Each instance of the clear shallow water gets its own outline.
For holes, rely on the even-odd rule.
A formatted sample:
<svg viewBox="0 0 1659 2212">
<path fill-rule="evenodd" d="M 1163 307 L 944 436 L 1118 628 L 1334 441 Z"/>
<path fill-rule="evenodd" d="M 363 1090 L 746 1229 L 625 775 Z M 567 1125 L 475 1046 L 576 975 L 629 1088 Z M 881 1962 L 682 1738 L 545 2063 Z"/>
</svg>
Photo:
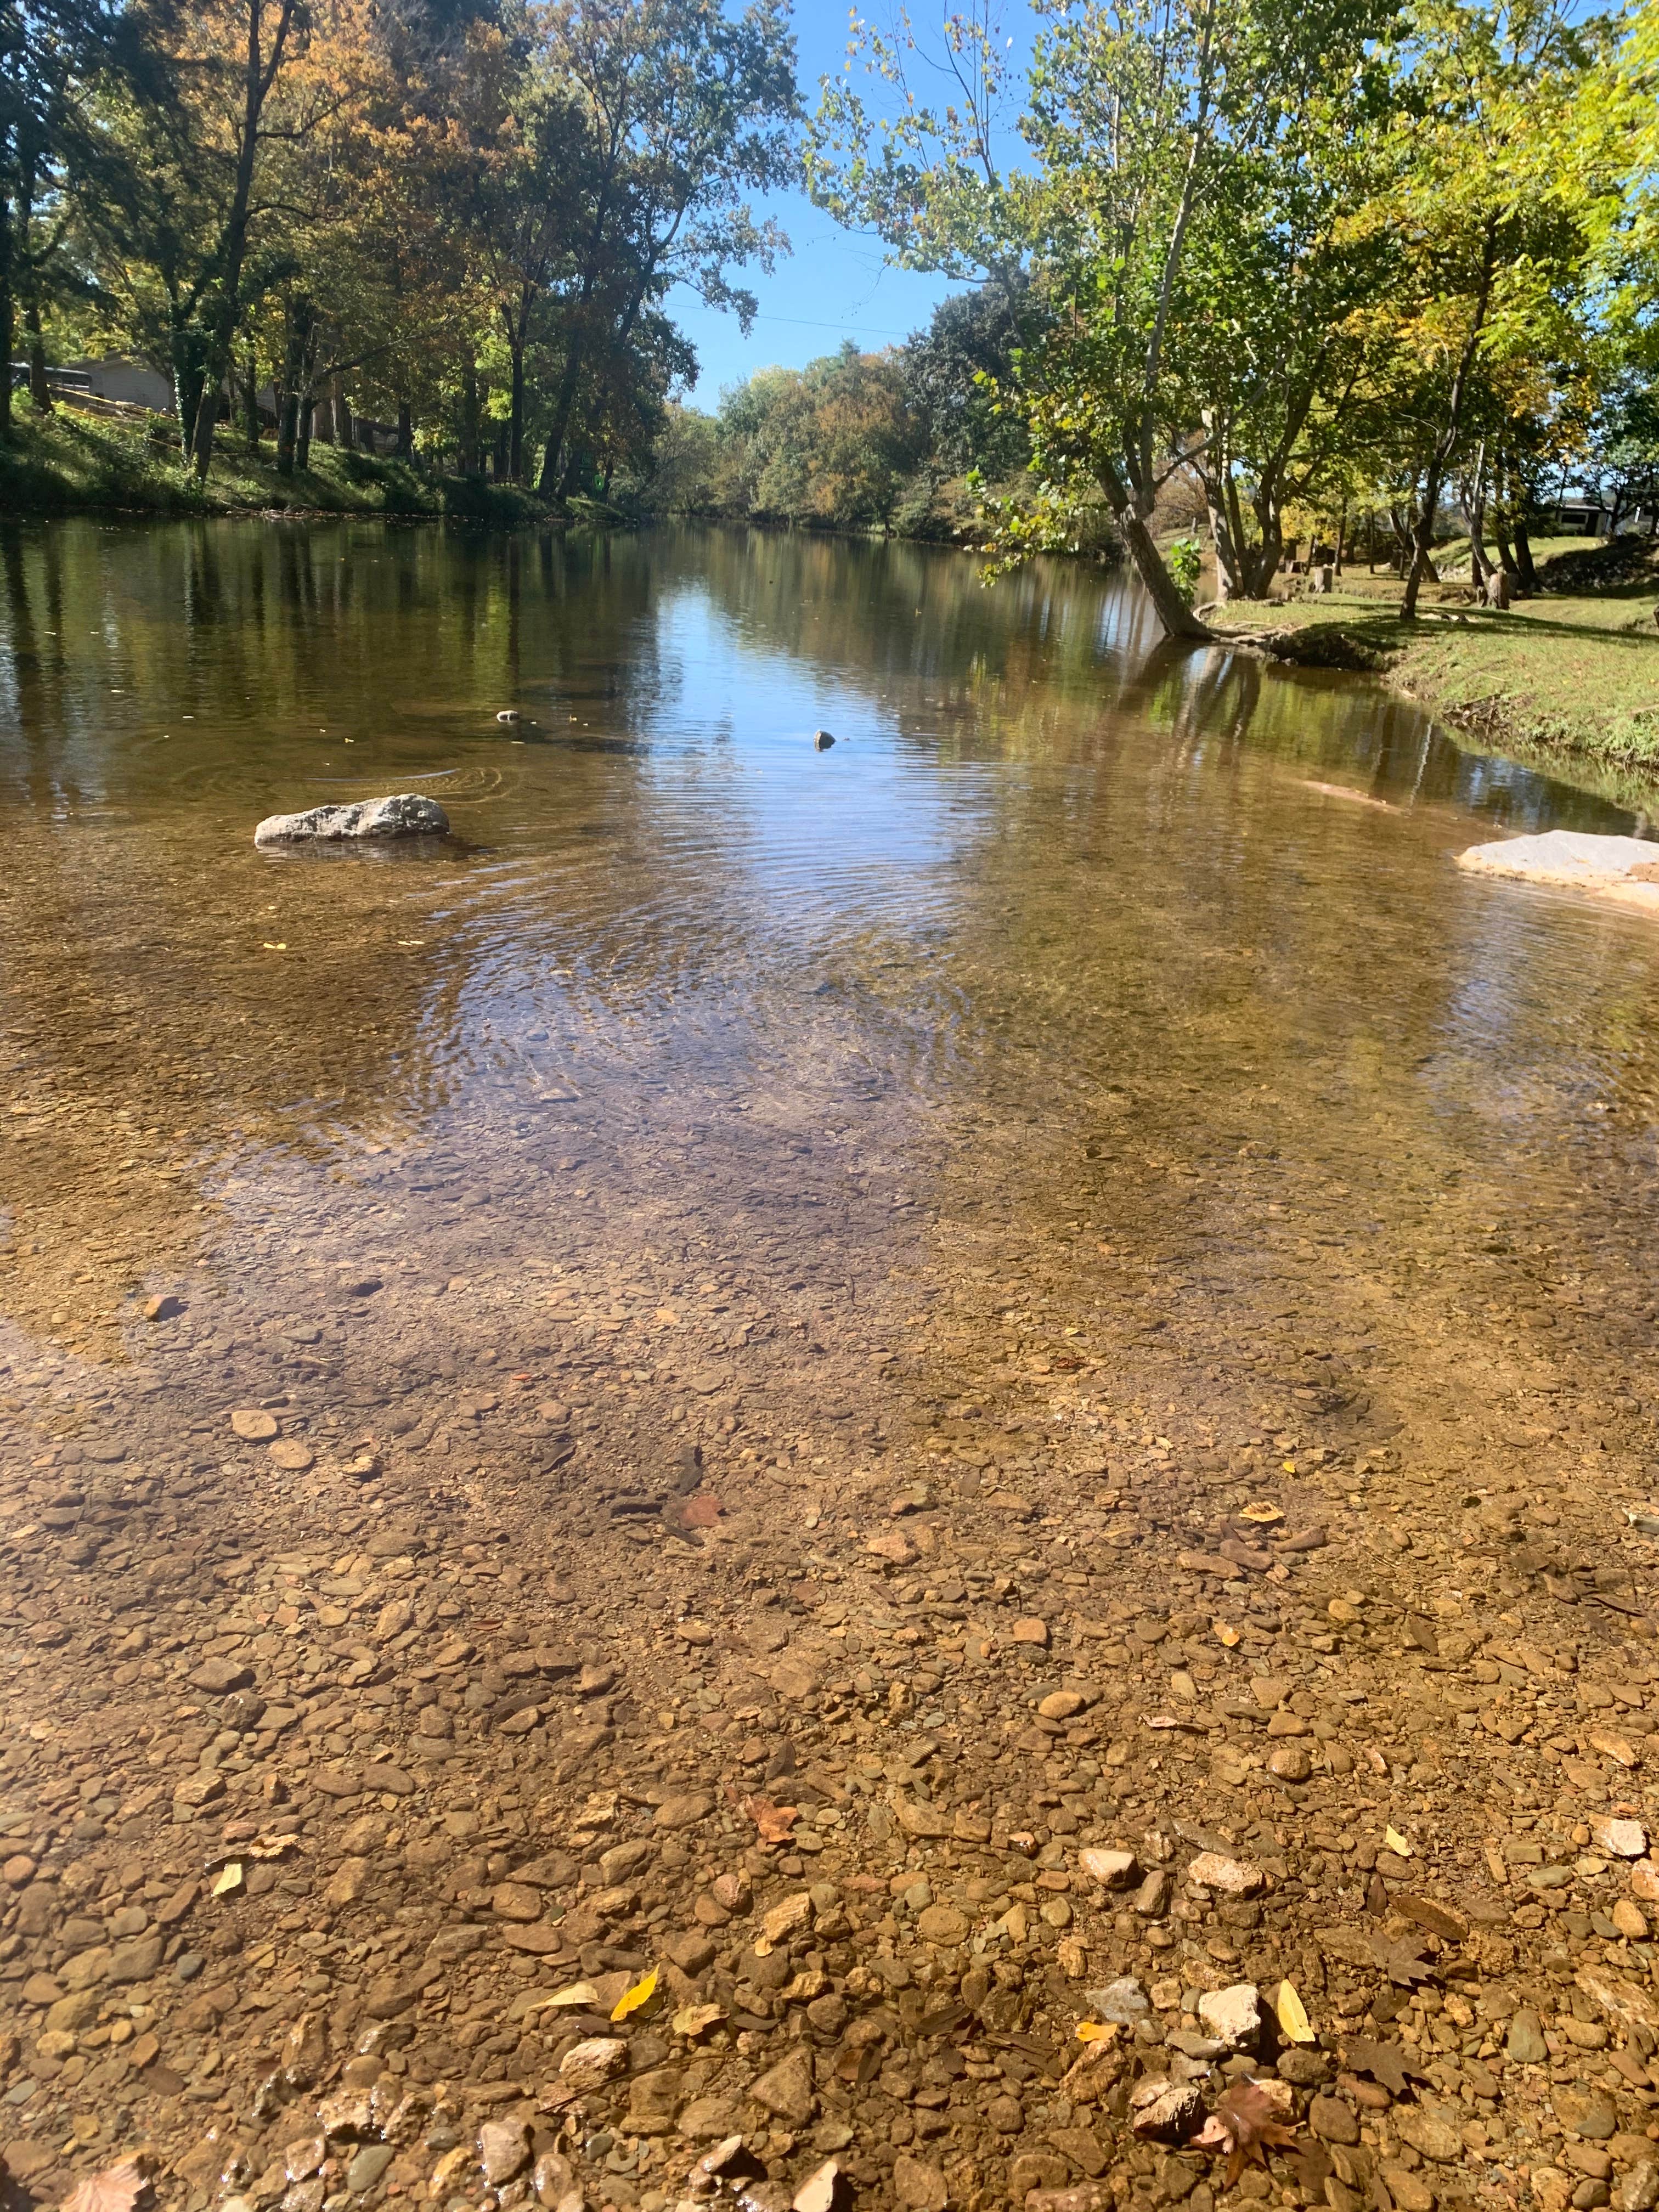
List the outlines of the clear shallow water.
<svg viewBox="0 0 1659 2212">
<path fill-rule="evenodd" d="M 242 1316 L 188 1339 L 203 1385 L 258 1389 L 265 1320 L 308 1311 L 334 1271 L 372 1261 L 443 1280 L 549 1257 L 587 1268 L 590 1291 L 647 1296 L 661 1255 L 766 1279 L 804 1331 L 848 1318 L 890 1334 L 921 1273 L 995 1285 L 1036 1235 L 1076 1241 L 1066 1298 L 1154 1320 L 1188 1362 L 1227 1360 L 1261 1328 L 1348 1334 L 1455 1392 L 1459 1365 L 1538 1358 L 1528 1315 L 1591 1312 L 1571 1353 L 1617 1389 L 1650 1340 L 1656 939 L 1644 918 L 1456 872 L 1450 855 L 1477 838 L 1558 825 L 1628 831 L 1630 817 L 1515 765 L 1459 751 L 1380 688 L 1158 648 L 1128 586 L 1061 565 L 981 590 L 971 562 L 945 552 L 715 532 L 538 540 L 356 525 L 82 525 L 0 535 L 1 1109 L 6 1117 L 3 1351 L 20 1376 L 150 1356 L 134 1296 L 214 1273 Z M 437 852 L 269 854 L 251 842 L 264 813 L 406 787 L 440 797 L 457 834 Z M 939 1390 L 968 1391 L 986 1352 L 980 1323 L 932 1346 Z M 443 1362 L 453 1323 L 432 1315 L 404 1323 L 401 1356 Z"/>
</svg>

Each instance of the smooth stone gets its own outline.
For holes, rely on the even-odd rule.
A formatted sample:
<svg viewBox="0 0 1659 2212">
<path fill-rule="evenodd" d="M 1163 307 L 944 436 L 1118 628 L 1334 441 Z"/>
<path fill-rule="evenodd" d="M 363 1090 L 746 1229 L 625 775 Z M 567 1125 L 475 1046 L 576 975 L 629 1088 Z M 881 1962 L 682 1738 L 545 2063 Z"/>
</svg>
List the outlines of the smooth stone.
<svg viewBox="0 0 1659 2212">
<path fill-rule="evenodd" d="M 1546 833 L 1497 841 L 1468 848 L 1457 857 L 1457 865 L 1466 871 L 1589 891 L 1613 901 L 1659 913 L 1659 845 L 1644 840 L 1559 830 Z"/>
</svg>

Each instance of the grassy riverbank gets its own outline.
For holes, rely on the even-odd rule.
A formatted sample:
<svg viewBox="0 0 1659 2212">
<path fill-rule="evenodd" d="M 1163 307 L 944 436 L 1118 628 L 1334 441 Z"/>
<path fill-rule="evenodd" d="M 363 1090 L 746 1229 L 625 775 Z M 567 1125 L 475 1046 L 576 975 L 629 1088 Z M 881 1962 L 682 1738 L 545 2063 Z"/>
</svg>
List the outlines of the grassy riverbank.
<svg viewBox="0 0 1659 2212">
<path fill-rule="evenodd" d="M 1541 593 L 1502 613 L 1476 606 L 1467 589 L 1449 585 L 1425 594 L 1416 623 L 1400 620 L 1398 580 L 1352 571 L 1330 597 L 1228 607 L 1218 619 L 1227 630 L 1266 633 L 1279 656 L 1304 665 L 1373 668 L 1451 726 L 1480 742 L 1555 764 L 1583 781 L 1584 771 L 1630 803 L 1651 805 L 1659 781 L 1659 629 L 1654 617 L 1659 567 L 1646 544 L 1624 538 L 1613 546 L 1566 539 L 1540 548 Z"/>
<path fill-rule="evenodd" d="M 18 408 L 10 441 L 0 441 L 0 514 L 44 516 L 101 511 L 168 515 L 289 512 L 410 516 L 463 515 L 508 526 L 546 517 L 546 505 L 523 490 L 455 477 L 433 477 L 410 465 L 313 442 L 309 469 L 287 478 L 278 475 L 270 443 L 252 456 L 240 432 L 226 426 L 205 485 L 182 465 L 177 452 L 154 441 L 140 424 L 99 418 L 65 408 L 42 420 L 23 402 Z"/>
</svg>

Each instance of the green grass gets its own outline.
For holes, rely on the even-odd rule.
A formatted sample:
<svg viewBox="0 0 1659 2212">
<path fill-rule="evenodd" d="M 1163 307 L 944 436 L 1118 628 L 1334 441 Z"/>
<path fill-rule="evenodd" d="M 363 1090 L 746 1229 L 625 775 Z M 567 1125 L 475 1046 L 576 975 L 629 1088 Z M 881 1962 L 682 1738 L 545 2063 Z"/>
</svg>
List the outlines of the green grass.
<svg viewBox="0 0 1659 2212">
<path fill-rule="evenodd" d="M 1373 667 L 1457 731 L 1568 772 L 1629 804 L 1651 806 L 1659 787 L 1659 550 L 1626 538 L 1610 547 L 1586 539 L 1560 539 L 1534 547 L 1545 589 L 1504 613 L 1476 605 L 1468 588 L 1449 582 L 1424 592 L 1415 623 L 1399 619 L 1399 580 L 1350 571 L 1331 595 L 1280 603 L 1233 603 L 1215 617 L 1224 629 L 1278 632 L 1283 656 L 1308 665 Z M 1454 548 L 1437 556 L 1449 571 Z"/>
<path fill-rule="evenodd" d="M 100 511 L 173 515 L 271 512 L 467 516 L 505 526 L 546 518 L 546 506 L 522 489 L 428 474 L 408 464 L 313 443 L 309 469 L 284 479 L 276 471 L 274 445 L 264 441 L 258 458 L 249 453 L 240 428 L 222 428 L 210 477 L 204 485 L 181 462 L 175 445 L 156 441 L 141 427 L 63 409 L 42 419 L 19 397 L 11 441 L 0 441 L 0 514 L 43 515 Z"/>
</svg>

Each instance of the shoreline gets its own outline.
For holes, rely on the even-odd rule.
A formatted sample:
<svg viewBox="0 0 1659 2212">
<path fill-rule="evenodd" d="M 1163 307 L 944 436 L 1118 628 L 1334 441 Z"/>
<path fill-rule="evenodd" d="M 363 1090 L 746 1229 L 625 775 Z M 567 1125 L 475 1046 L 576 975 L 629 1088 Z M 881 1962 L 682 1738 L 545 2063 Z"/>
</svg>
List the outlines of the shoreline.
<svg viewBox="0 0 1659 2212">
<path fill-rule="evenodd" d="M 1285 667 L 1375 678 L 1433 717 L 1449 738 L 1467 750 L 1500 753 L 1641 815 L 1659 810 L 1659 631 L 1651 617 L 1659 577 L 1644 575 L 1596 592 L 1548 590 L 1503 612 L 1472 605 L 1462 586 L 1445 586 L 1410 625 L 1395 612 L 1395 593 L 1352 587 L 1310 602 L 1232 602 L 1213 641 L 1223 647 L 1259 653 Z"/>
</svg>

